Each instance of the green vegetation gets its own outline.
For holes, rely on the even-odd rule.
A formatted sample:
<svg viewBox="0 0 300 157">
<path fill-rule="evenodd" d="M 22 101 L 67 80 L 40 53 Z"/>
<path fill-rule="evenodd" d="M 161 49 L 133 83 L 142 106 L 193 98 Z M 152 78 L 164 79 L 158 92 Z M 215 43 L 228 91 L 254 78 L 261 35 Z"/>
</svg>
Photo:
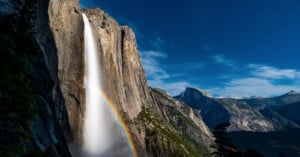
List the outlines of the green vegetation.
<svg viewBox="0 0 300 157">
<path fill-rule="evenodd" d="M 178 120 L 179 119 L 187 123 L 193 127 L 197 129 L 199 129 L 197 125 L 188 117 L 187 117 L 177 110 L 176 107 L 172 106 L 167 106 L 169 111 L 170 116 L 178 116 Z M 150 89 L 157 95 L 165 99 L 166 100 L 173 102 L 171 99 L 166 96 L 156 89 L 152 88 Z M 183 111 L 188 114 L 190 112 L 190 108 L 189 107 L 184 105 L 182 108 Z M 176 127 L 176 125 L 172 125 L 175 127 Z M 196 113 L 195 115 L 197 115 Z"/>
<path fill-rule="evenodd" d="M 147 150 L 151 152 L 158 153 L 155 155 L 162 154 L 168 154 L 168 156 L 181 157 L 191 157 L 189 156 L 198 157 L 207 156 L 202 154 L 208 153 L 200 145 L 187 135 L 181 135 L 177 132 L 175 128 L 159 119 L 159 117 L 152 111 L 148 108 L 144 104 L 142 110 L 136 120 L 137 125 L 145 124 L 146 128 L 146 140 Z"/>
<path fill-rule="evenodd" d="M 183 136 L 188 142 L 193 144 L 194 145 L 196 150 L 197 150 L 203 154 L 203 156 L 207 157 L 211 157 L 211 155 L 207 148 L 206 148 L 198 143 L 198 142 L 195 141 L 195 139 L 186 134 L 183 135 Z"/>
<path fill-rule="evenodd" d="M 185 105 L 183 105 L 179 110 L 177 107 L 173 106 L 166 105 L 168 117 L 174 117 L 175 119 L 171 118 L 168 122 L 169 123 L 168 127 L 164 127 L 164 130 L 160 129 L 163 135 L 170 139 L 176 143 L 183 145 L 182 143 L 183 143 L 188 146 L 181 151 L 185 152 L 188 148 L 190 153 L 188 156 L 203 156 L 207 157 L 211 156 L 211 155 L 207 149 L 202 145 L 197 142 L 191 137 L 189 135 L 185 133 L 184 126 L 188 126 L 200 131 L 199 127 L 195 124 L 193 120 L 188 117 L 189 114 L 191 110 L 191 108 Z M 153 93 L 161 99 L 169 101 L 172 104 L 176 103 L 166 95 L 164 94 L 160 91 L 156 89 L 151 89 Z M 179 156 L 184 156 L 187 154 L 182 154 Z M 193 111 L 197 117 L 198 114 Z M 181 146 L 177 146 L 178 149 Z M 182 124 L 183 128 L 181 126 Z M 146 113 L 141 113 L 144 114 Z"/>
<path fill-rule="evenodd" d="M 186 116 L 182 113 L 177 110 L 176 107 L 172 106 L 167 106 L 169 110 L 170 115 L 173 116 L 177 116 L 177 117 L 179 121 L 182 121 L 188 125 L 200 131 L 199 127 L 188 117 Z M 190 144 L 194 145 L 195 149 L 199 151 L 197 152 L 201 152 L 202 155 L 203 153 L 206 157 L 210 156 L 210 155 L 207 149 L 205 148 L 197 142 L 187 134 L 185 133 L 183 133 L 182 136 L 186 142 L 190 143 Z M 186 112 L 189 112 L 190 110 L 191 109 L 183 105 L 183 110 L 186 110 Z M 176 123 L 172 121 L 171 123 L 174 128 L 176 128 L 178 127 Z"/>
</svg>

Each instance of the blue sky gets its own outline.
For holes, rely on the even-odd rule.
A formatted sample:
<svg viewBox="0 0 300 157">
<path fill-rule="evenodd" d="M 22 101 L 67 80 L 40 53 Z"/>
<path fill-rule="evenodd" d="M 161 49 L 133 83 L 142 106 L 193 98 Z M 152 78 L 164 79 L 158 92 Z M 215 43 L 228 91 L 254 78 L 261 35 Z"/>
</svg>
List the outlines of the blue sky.
<svg viewBox="0 0 300 157">
<path fill-rule="evenodd" d="M 232 95 L 240 97 L 249 96 L 273 96 L 282 94 L 292 90 L 300 91 L 300 65 L 298 61 L 300 56 L 300 0 L 294 0 L 188 0 L 184 1 L 178 0 L 169 1 L 163 0 L 81 0 L 81 7 L 98 7 L 104 10 L 118 21 L 122 25 L 128 25 L 135 31 L 139 50 L 147 77 L 149 86 L 162 88 L 166 90 L 172 95 L 180 94 L 187 86 L 194 86 L 205 90 L 216 97 Z"/>
</svg>

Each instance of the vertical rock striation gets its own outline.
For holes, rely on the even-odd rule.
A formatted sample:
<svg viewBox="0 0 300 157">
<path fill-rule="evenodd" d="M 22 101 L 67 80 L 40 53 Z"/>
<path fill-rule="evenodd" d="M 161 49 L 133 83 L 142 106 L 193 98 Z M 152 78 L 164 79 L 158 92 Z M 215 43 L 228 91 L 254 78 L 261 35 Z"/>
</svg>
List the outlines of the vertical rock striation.
<svg viewBox="0 0 300 157">
<path fill-rule="evenodd" d="M 117 107 L 119 111 L 128 122 L 133 121 L 140 113 L 143 105 L 150 106 L 157 106 L 156 102 L 152 99 L 145 76 L 145 73 L 141 64 L 140 57 L 138 53 L 137 46 L 134 33 L 128 26 L 121 26 L 112 18 L 101 10 L 96 8 L 97 9 L 84 9 L 83 11 L 88 17 L 94 29 L 94 33 L 98 48 L 99 57 L 100 57 L 103 86 L 106 95 L 111 101 Z M 130 130 L 133 135 L 136 144 L 140 155 L 145 156 L 144 152 L 145 148 L 144 139 L 137 130 L 137 126 L 129 124 Z"/>
<path fill-rule="evenodd" d="M 79 2 L 76 0 L 50 0 L 48 10 L 50 27 L 54 37 L 57 50 L 58 62 L 58 72 L 59 82 L 63 95 L 68 112 L 69 120 L 74 139 L 72 141 L 79 145 L 82 137 L 82 132 L 84 108 L 83 77 L 84 68 L 83 65 L 83 22 L 81 14 L 79 8 Z"/>
<path fill-rule="evenodd" d="M 100 56 L 101 63 L 103 68 L 102 71 L 103 80 L 104 88 L 108 97 L 123 111 L 125 112 L 129 119 L 133 119 L 138 115 L 141 110 L 142 104 L 154 104 L 151 102 L 150 95 L 148 89 L 144 71 L 141 64 L 140 59 L 138 52 L 134 33 L 130 28 L 125 26 L 121 26 L 112 18 L 103 11 L 99 9 L 89 9 L 82 11 L 87 14 L 87 15 L 94 28 L 98 47 L 98 51 Z"/>
</svg>

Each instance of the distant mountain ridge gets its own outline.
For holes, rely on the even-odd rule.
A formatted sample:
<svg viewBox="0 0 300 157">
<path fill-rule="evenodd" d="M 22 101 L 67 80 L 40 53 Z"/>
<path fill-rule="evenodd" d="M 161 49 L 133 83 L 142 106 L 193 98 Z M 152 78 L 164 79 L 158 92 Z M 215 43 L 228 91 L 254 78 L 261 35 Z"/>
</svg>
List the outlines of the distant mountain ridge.
<svg viewBox="0 0 300 157">
<path fill-rule="evenodd" d="M 299 125 L 300 125 L 300 114 L 299 116 L 300 110 L 300 93 L 293 90 L 292 90 L 287 93 L 280 96 L 269 98 L 261 98 L 249 99 L 245 99 L 249 105 L 254 106 L 267 106 L 279 114 L 295 122 Z"/>
<path fill-rule="evenodd" d="M 231 124 L 227 131 L 247 131 L 264 132 L 282 130 L 289 128 L 295 128 L 299 127 L 299 123 L 297 124 L 300 120 L 300 119 L 297 113 L 299 113 L 298 104 L 300 104 L 300 93 L 293 91 L 293 90 L 283 95 L 277 97 L 269 98 L 264 98 L 254 97 L 245 99 L 227 98 L 217 98 L 207 97 L 204 91 L 196 88 L 188 87 L 184 92 L 179 95 L 174 97 L 195 109 L 199 109 L 204 121 L 207 125 L 211 129 L 218 124 L 224 122 L 229 121 Z M 291 108 L 294 111 L 290 111 Z"/>
</svg>

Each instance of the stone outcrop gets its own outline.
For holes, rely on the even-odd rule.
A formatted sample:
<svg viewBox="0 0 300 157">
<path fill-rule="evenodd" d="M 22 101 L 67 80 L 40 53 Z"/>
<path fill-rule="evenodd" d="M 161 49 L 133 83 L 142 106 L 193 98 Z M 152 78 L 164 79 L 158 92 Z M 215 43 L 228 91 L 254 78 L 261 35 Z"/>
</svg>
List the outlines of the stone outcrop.
<svg viewBox="0 0 300 157">
<path fill-rule="evenodd" d="M 48 13 L 49 15 L 49 24 L 55 40 L 55 44 L 57 49 L 58 63 L 58 70 L 59 82 L 63 95 L 67 109 L 69 118 L 69 121 L 74 139 L 73 138 L 73 142 L 80 144 L 82 133 L 83 120 L 84 114 L 84 110 L 83 75 L 84 71 L 83 54 L 83 22 L 81 13 L 79 7 L 79 2 L 76 0 L 50 0 L 49 3 Z"/>
</svg>

